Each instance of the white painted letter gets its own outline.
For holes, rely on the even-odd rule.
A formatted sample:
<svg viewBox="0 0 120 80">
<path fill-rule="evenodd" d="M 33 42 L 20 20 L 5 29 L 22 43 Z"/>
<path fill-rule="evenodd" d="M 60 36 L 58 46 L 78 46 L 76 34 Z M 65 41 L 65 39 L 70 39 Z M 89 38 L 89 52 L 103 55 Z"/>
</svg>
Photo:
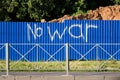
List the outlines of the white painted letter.
<svg viewBox="0 0 120 80">
<path fill-rule="evenodd" d="M 88 25 L 86 22 L 86 43 L 88 40 L 88 29 L 91 28 L 98 28 L 98 26 L 94 25 Z"/>
<path fill-rule="evenodd" d="M 70 26 L 68 31 L 71 37 L 75 38 L 79 38 L 83 37 L 84 38 L 82 30 L 82 25 L 80 24 L 74 24 Z M 78 27 L 80 30 L 80 35 L 78 36 L 74 35 L 71 33 L 71 29 L 75 27 Z"/>
<path fill-rule="evenodd" d="M 27 24 L 28 30 L 27 34 L 28 32 L 28 39 L 30 42 L 30 30 L 34 37 L 34 39 L 35 41 L 37 37 L 41 37 L 43 33 L 43 29 L 40 27 L 37 28 L 35 23 L 34 25 L 34 30 L 31 28 L 30 24 Z M 40 34 L 37 32 L 40 31 Z"/>
<path fill-rule="evenodd" d="M 50 27 L 46 27 L 48 28 L 48 32 L 51 39 L 51 41 L 53 41 L 56 34 L 57 36 L 58 34 L 59 39 L 62 39 L 62 37 L 65 33 L 66 29 L 67 31 L 67 26 L 62 33 L 61 35 L 58 31 L 59 30 L 55 30 L 55 31 L 52 36 L 52 33 L 51 35 Z"/>
<path fill-rule="evenodd" d="M 30 40 L 30 31 L 31 31 L 34 37 L 35 40 L 36 38 L 36 36 L 33 30 L 30 25 L 31 24 L 27 24 L 28 30 L 27 29 L 28 37 L 29 42 Z"/>
<path fill-rule="evenodd" d="M 37 37 L 41 37 L 43 33 L 43 29 L 40 27 L 38 27 L 37 29 L 36 24 L 34 24 L 35 32 L 35 33 Z M 40 34 L 37 32 L 40 31 Z"/>
</svg>

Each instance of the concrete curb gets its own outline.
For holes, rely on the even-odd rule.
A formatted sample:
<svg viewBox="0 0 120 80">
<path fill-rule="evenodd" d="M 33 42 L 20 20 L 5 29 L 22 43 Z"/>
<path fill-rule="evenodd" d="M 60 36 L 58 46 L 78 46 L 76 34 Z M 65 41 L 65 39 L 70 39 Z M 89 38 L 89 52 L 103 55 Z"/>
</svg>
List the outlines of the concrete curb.
<svg viewBox="0 0 120 80">
<path fill-rule="evenodd" d="M 97 75 L 90 76 L 92 75 L 88 76 L 84 76 L 86 75 L 82 76 L 75 76 L 75 80 L 104 80 L 105 78 L 105 76 Z"/>
<path fill-rule="evenodd" d="M 18 80 L 30 80 L 31 76 L 15 76 L 15 78 L 13 79 Z"/>
<path fill-rule="evenodd" d="M 5 76 L 0 76 L 0 80 L 14 80 L 15 79 L 14 76 L 9 75 L 11 76 L 7 76 L 3 75 Z"/>
<path fill-rule="evenodd" d="M 0 80 L 120 80 L 120 75 L 82 75 L 78 76 L 80 75 L 74 76 L 75 75 L 65 76 L 60 76 L 62 75 L 58 76 L 60 75 L 56 76 L 57 75 L 53 76 L 55 75 L 50 76 L 46 75 L 42 76 L 37 75 L 25 76 L 13 75 L 15 76 L 9 75 L 11 76 L 0 76 Z"/>
<path fill-rule="evenodd" d="M 120 75 L 112 75 L 110 76 L 105 76 L 105 80 L 120 80 Z"/>
<path fill-rule="evenodd" d="M 75 76 L 70 76 L 72 75 L 68 76 L 45 76 L 46 80 L 75 80 L 74 77 Z"/>
<path fill-rule="evenodd" d="M 29 80 L 45 80 L 47 79 L 43 76 L 42 76 L 36 75 L 38 76 L 31 76 L 31 79 Z"/>
</svg>

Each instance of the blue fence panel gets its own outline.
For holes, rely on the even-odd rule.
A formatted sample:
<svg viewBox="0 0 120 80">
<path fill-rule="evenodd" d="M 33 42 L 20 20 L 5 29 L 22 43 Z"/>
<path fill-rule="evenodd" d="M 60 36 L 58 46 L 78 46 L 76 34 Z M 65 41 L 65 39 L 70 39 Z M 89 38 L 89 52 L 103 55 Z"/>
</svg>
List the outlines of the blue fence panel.
<svg viewBox="0 0 120 80">
<path fill-rule="evenodd" d="M 8 43 L 12 44 L 15 43 L 26 44 L 24 43 L 30 44 L 34 43 L 35 44 L 42 44 L 40 43 L 49 44 L 58 44 L 56 43 L 63 44 L 67 43 L 72 44 L 105 44 L 103 43 L 110 44 L 108 43 L 115 44 L 119 44 L 120 42 L 120 29 L 119 24 L 120 26 L 120 21 L 115 20 L 66 20 L 65 22 L 61 23 L 51 23 L 47 22 L 43 23 L 37 22 L 0 22 L 0 43 Z M 95 60 L 97 55 L 96 51 L 96 46 L 98 49 L 99 54 L 98 55 L 99 60 L 105 60 L 110 58 L 111 57 L 115 58 L 116 60 L 120 60 L 119 53 L 120 45 L 103 45 L 95 46 L 95 47 L 95 48 L 86 55 L 83 57 L 84 54 L 94 46 L 95 45 L 70 45 L 76 50 L 72 50 L 70 46 L 69 49 L 69 59 L 74 60 L 78 59 L 82 59 L 86 58 L 89 60 Z M 31 48 L 33 46 L 23 46 L 13 45 L 13 49 L 14 48 L 21 52 L 22 55 Z M 44 45 L 46 46 L 42 46 L 45 50 L 52 54 L 58 49 L 60 48 L 60 44 L 59 46 L 48 46 Z M 39 55 L 38 60 L 48 60 L 50 57 L 50 55 L 46 54 L 44 54 L 44 51 L 40 50 L 40 47 L 38 50 Z M 10 49 L 10 59 L 13 60 L 19 60 L 21 56 L 17 52 L 17 55 L 15 51 L 16 50 Z M 36 56 L 36 47 L 30 52 L 32 53 L 25 56 L 28 60 L 32 61 L 36 61 L 37 60 L 36 57 L 32 58 L 31 56 Z M 58 60 L 64 60 L 66 59 L 62 56 L 65 56 L 65 47 L 63 51 L 58 53 L 58 55 L 54 55 L 54 57 Z M 81 55 L 75 52 L 77 51 L 81 53 Z M 0 58 L 5 55 L 0 54 L 1 55 Z"/>
<path fill-rule="evenodd" d="M 120 26 L 120 21 L 111 21 L 93 20 L 74 20 L 76 21 L 72 20 L 74 21 L 66 21 L 62 23 L 49 23 L 31 22 L 0 22 L 0 28 L 1 26 L 0 33 L 0 43 L 35 43 L 118 43 L 120 42 L 120 38 L 119 34 L 120 30 L 119 24 Z"/>
<path fill-rule="evenodd" d="M 5 45 L 4 44 L 0 44 L 0 60 L 5 60 L 6 55 L 5 54 Z"/>
</svg>

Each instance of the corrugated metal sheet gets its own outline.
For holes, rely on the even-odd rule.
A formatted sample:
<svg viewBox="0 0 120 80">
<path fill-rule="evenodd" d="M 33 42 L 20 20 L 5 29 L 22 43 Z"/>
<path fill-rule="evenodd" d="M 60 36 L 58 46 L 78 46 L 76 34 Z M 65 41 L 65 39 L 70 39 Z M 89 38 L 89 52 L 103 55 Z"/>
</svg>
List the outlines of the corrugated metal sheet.
<svg viewBox="0 0 120 80">
<path fill-rule="evenodd" d="M 120 26 L 120 21 L 108 21 L 92 20 L 76 20 L 74 21 L 66 21 L 63 23 L 49 23 L 31 22 L 0 22 L 0 43 L 119 43 L 120 41 L 120 34 L 119 36 L 120 29 L 119 24 Z M 59 35 L 60 33 L 60 39 L 57 34 L 57 32 L 53 38 L 52 37 L 56 30 L 58 30 Z M 91 27 L 87 29 L 86 28 L 86 27 Z M 93 28 L 95 26 L 98 28 Z M 31 27 L 31 31 L 30 29 Z"/>
<path fill-rule="evenodd" d="M 39 61 L 46 60 L 44 61 L 50 60 L 54 60 L 52 61 L 59 60 L 57 61 L 65 60 L 65 43 L 69 43 L 69 59 L 72 60 L 95 60 L 97 57 L 100 61 L 101 60 L 111 59 L 120 60 L 119 51 L 120 47 L 119 42 L 120 44 L 120 21 L 106 20 L 69 20 L 62 23 L 52 23 L 28 22 L 0 22 L 0 43 L 7 43 L 11 44 L 10 51 L 10 59 L 13 60 L 19 60 L 20 58 L 24 60 L 34 61 L 39 60 Z M 6 55 L 0 54 L 0 59 L 3 59 L 5 56 Z M 58 53 L 55 53 L 58 49 L 59 51 Z M 98 54 L 96 53 L 97 49 L 99 53 Z M 40 45 L 33 45 L 37 43 Z M 64 47 L 60 50 L 59 49 L 62 47 Z M 19 45 L 19 44 L 23 44 L 24 45 Z M 3 50 L 2 54 L 4 52 Z M 30 51 L 29 52 L 29 53 L 26 52 Z M 54 45 L 57 44 L 59 45 Z M 19 53 L 20 51 L 20 55 Z"/>
</svg>

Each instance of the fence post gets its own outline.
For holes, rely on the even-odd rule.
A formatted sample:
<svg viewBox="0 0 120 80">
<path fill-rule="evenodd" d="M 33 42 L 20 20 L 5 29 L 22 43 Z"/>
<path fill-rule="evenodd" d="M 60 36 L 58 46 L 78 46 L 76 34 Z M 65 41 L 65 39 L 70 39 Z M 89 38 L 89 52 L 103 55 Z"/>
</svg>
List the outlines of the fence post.
<svg viewBox="0 0 120 80">
<path fill-rule="evenodd" d="M 68 50 L 68 46 L 69 46 L 67 42 L 66 45 L 66 74 L 68 77 L 69 73 L 69 63 Z"/>
<path fill-rule="evenodd" d="M 9 73 L 9 44 L 7 43 L 5 44 L 6 50 L 6 74 L 8 77 Z"/>
<path fill-rule="evenodd" d="M 39 57 L 38 52 L 38 48 L 39 44 L 36 44 L 36 60 L 38 64 L 39 58 L 38 55 Z M 38 68 L 39 70 L 38 65 L 35 65 L 37 66 L 37 70 Z"/>
<path fill-rule="evenodd" d="M 99 66 L 98 62 L 97 62 L 99 58 L 98 57 L 98 48 L 99 44 L 96 44 L 96 56 L 97 68 L 97 72 L 99 70 Z"/>
<path fill-rule="evenodd" d="M 38 63 L 38 48 L 39 44 L 36 44 L 36 59 Z"/>
</svg>

